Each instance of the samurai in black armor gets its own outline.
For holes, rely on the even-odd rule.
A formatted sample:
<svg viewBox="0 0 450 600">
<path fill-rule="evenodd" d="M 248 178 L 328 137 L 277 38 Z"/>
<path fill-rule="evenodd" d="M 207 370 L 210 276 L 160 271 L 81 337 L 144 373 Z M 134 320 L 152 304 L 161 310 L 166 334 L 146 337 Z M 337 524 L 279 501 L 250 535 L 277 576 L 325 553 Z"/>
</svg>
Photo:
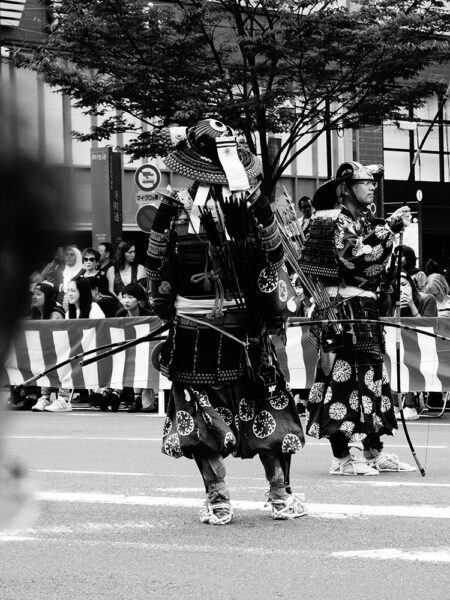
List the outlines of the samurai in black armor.
<svg viewBox="0 0 450 600">
<path fill-rule="evenodd" d="M 257 182 L 262 170 L 259 159 L 237 143 L 235 135 L 229 127 L 214 119 L 205 119 L 191 127 L 163 161 L 173 172 L 192 180 L 191 187 L 165 195 L 155 215 L 148 245 L 147 268 L 151 284 L 152 307 L 159 317 L 171 325 L 159 357 L 160 370 L 172 383 L 163 435 L 162 452 L 170 456 L 194 458 L 205 484 L 206 503 L 200 514 L 201 521 L 210 524 L 225 524 L 231 521 L 233 513 L 225 477 L 224 457 L 231 455 L 243 458 L 260 457 L 270 486 L 268 497 L 274 519 L 290 519 L 306 514 L 305 508 L 297 495 L 292 493 L 289 481 L 290 458 L 305 442 L 295 403 L 277 361 L 270 335 L 271 329 L 279 328 L 286 316 L 289 293 L 283 275 L 284 259 L 280 235 L 268 199 L 260 195 Z"/>
<path fill-rule="evenodd" d="M 371 209 L 374 205 L 374 192 L 381 177 L 382 167 L 367 167 L 355 162 L 346 162 L 338 167 L 335 177 L 318 188 L 312 202 L 316 209 L 309 234 L 298 262 L 306 274 L 320 282 L 325 290 L 329 306 L 316 308 L 312 315 L 312 320 L 322 320 L 323 324 L 311 327 L 312 340 L 319 350 L 315 381 L 310 392 L 306 414 L 306 433 L 315 438 L 329 438 L 334 456 L 329 475 L 376 475 L 384 471 L 411 471 L 415 468 L 400 461 L 396 455 L 383 452 L 382 434 L 396 434 L 397 426 L 388 374 L 383 359 L 384 347 L 384 332 L 379 317 L 379 293 L 385 279 L 387 265 L 391 257 L 395 235 L 403 229 L 410 219 L 410 208 L 402 207 L 386 220 L 373 217 Z M 353 324 L 327 325 L 326 319 L 362 319 Z M 359 459 L 350 453 L 349 447 L 352 443 L 363 447 L 363 458 Z M 364 322 L 372 319 L 375 323 Z"/>
</svg>

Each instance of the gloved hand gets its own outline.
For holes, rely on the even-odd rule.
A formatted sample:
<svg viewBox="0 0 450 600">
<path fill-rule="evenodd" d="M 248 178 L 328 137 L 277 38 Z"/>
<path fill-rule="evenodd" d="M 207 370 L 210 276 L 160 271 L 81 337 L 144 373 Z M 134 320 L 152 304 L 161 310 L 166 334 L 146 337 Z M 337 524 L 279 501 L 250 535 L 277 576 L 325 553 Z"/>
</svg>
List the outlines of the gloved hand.
<svg viewBox="0 0 450 600">
<path fill-rule="evenodd" d="M 386 223 L 394 233 L 398 233 L 404 230 L 404 228 L 410 224 L 411 220 L 411 211 L 408 206 L 404 205 L 398 209 L 387 219 L 386 218 Z"/>
</svg>

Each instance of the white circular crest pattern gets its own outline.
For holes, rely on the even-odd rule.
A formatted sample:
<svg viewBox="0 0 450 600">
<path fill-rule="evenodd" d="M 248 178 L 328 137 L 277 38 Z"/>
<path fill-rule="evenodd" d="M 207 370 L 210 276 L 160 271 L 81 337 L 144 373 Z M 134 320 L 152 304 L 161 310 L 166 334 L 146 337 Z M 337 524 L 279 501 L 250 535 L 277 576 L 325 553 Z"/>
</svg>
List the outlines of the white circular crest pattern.
<svg viewBox="0 0 450 600">
<path fill-rule="evenodd" d="M 373 403 L 371 399 L 367 396 L 362 396 L 362 401 L 363 409 L 365 414 L 371 414 L 373 410 Z"/>
<path fill-rule="evenodd" d="M 313 383 L 312 387 L 311 387 L 308 400 L 312 403 L 317 403 L 321 402 L 323 396 L 324 386 L 324 382 L 316 382 L 318 383 Z"/>
<path fill-rule="evenodd" d="M 233 420 L 233 415 L 231 411 L 227 408 L 222 406 L 218 407 L 216 407 L 216 410 L 219 415 L 224 422 L 229 426 L 232 424 Z"/>
<path fill-rule="evenodd" d="M 340 429 L 341 431 L 347 435 L 351 435 L 354 429 L 355 425 L 353 422 L 349 421 L 345 421 L 341 424 Z"/>
<path fill-rule="evenodd" d="M 172 420 L 168 417 L 166 417 L 164 422 L 163 431 L 163 436 L 169 435 L 168 434 L 172 428 Z"/>
<path fill-rule="evenodd" d="M 317 423 L 313 423 L 309 429 L 309 435 L 316 438 L 319 438 L 319 426 Z"/>
<path fill-rule="evenodd" d="M 334 381 L 340 382 L 344 382 L 349 380 L 351 376 L 352 369 L 350 364 L 346 361 L 342 359 L 337 359 L 334 364 L 332 372 L 332 377 Z"/>
<path fill-rule="evenodd" d="M 289 402 L 289 398 L 287 394 L 286 394 L 282 391 L 280 391 L 277 396 L 270 398 L 270 404 L 273 408 L 277 410 L 281 410 L 285 409 L 288 405 Z"/>
<path fill-rule="evenodd" d="M 371 249 L 370 253 L 367 253 L 364 259 L 365 261 L 370 262 L 377 260 L 379 260 L 383 253 L 383 247 L 380 243 L 372 248 Z"/>
<path fill-rule="evenodd" d="M 353 390 L 355 391 L 352 391 L 349 397 L 349 404 L 352 409 L 353 410 L 358 411 L 360 403 L 359 402 L 359 394 L 358 390 Z"/>
<path fill-rule="evenodd" d="M 174 433 L 167 438 L 164 443 L 164 450 L 167 455 L 175 457 L 179 457 L 183 456 L 181 449 L 178 433 Z"/>
<path fill-rule="evenodd" d="M 256 415 L 254 420 L 253 427 L 253 432 L 257 438 L 263 439 L 270 436 L 274 432 L 276 428 L 276 424 L 275 420 L 271 414 L 267 411 L 263 410 Z"/>
<path fill-rule="evenodd" d="M 191 415 L 186 411 L 177 411 L 176 416 L 176 422 L 177 430 L 179 434 L 184 436 L 188 435 L 193 432 L 194 426 L 194 421 Z"/>
<path fill-rule="evenodd" d="M 346 406 L 342 403 L 338 402 L 334 402 L 336 403 L 331 404 L 329 409 L 329 413 L 330 417 L 334 420 L 339 420 L 343 419 L 346 415 L 347 414 L 347 410 Z"/>
<path fill-rule="evenodd" d="M 388 235 L 388 230 L 382 225 L 377 225 L 374 230 L 375 235 L 377 238 L 381 240 L 385 239 Z"/>
<path fill-rule="evenodd" d="M 257 281 L 258 287 L 261 292 L 266 293 L 270 293 L 277 289 L 278 283 L 278 277 L 277 272 L 271 273 L 269 268 L 266 267 L 259 273 Z"/>
<path fill-rule="evenodd" d="M 367 267 L 364 271 L 365 274 L 369 277 L 373 277 L 379 274 L 384 271 L 384 265 L 375 264 Z"/>
<path fill-rule="evenodd" d="M 235 446 L 236 444 L 236 439 L 233 433 L 229 432 L 225 435 L 224 442 L 224 448 L 227 449 L 231 446 Z"/>
<path fill-rule="evenodd" d="M 283 453 L 293 453 L 301 449 L 301 442 L 298 436 L 294 434 L 290 433 L 285 435 L 283 439 L 281 448 Z"/>
<path fill-rule="evenodd" d="M 278 290 L 279 298 L 282 302 L 286 302 L 287 300 L 288 294 L 286 282 L 284 280 L 280 279 L 278 285 Z"/>
<path fill-rule="evenodd" d="M 247 400 L 245 397 L 241 399 L 239 406 L 239 416 L 242 421 L 251 421 L 254 417 L 254 402 Z"/>
<path fill-rule="evenodd" d="M 372 390 L 372 387 L 374 375 L 374 370 L 371 366 L 367 371 L 364 376 L 364 381 L 369 390 Z"/>
<path fill-rule="evenodd" d="M 381 412 L 386 412 L 390 410 L 392 405 L 391 399 L 387 396 L 383 395 L 381 399 Z"/>
</svg>

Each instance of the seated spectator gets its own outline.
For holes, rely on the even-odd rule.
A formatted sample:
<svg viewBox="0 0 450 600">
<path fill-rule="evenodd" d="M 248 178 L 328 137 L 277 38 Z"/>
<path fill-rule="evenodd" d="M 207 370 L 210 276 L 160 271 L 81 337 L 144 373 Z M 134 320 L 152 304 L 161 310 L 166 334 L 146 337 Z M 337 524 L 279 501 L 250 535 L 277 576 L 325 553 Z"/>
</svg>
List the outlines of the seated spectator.
<svg viewBox="0 0 450 600">
<path fill-rule="evenodd" d="M 142 305 L 146 302 L 146 294 L 142 287 L 138 284 L 131 283 L 123 288 L 121 296 L 121 301 L 123 308 L 116 313 L 116 317 L 125 317 L 148 316 L 153 313 Z M 134 388 L 134 400 L 132 404 L 128 409 L 128 412 L 154 412 L 156 404 L 156 397 L 153 389 L 145 390 L 141 388 Z"/>
<path fill-rule="evenodd" d="M 92 297 L 93 301 L 97 303 L 103 312 L 106 318 L 111 318 L 116 316 L 116 314 L 120 308 L 120 302 L 116 297 L 102 293 L 99 288 L 99 282 L 97 277 L 88 277 L 87 280 L 89 284 L 91 289 Z"/>
<path fill-rule="evenodd" d="M 436 298 L 439 317 L 450 317 L 450 306 L 449 285 L 444 275 L 440 273 L 432 273 L 427 278 L 427 282 L 424 291 L 427 293 L 431 294 Z"/>
<path fill-rule="evenodd" d="M 426 282 L 427 277 L 424 271 L 421 270 L 416 267 L 417 259 L 415 254 L 414 249 L 406 245 L 402 245 L 402 268 L 415 282 L 419 291 L 423 292 Z"/>
<path fill-rule="evenodd" d="M 108 242 L 104 242 L 98 245 L 98 251 L 100 255 L 99 270 L 101 274 L 106 276 L 108 269 L 113 266 L 114 246 Z"/>
<path fill-rule="evenodd" d="M 67 286 L 68 310 L 65 316 L 66 319 L 95 319 L 104 318 L 105 316 L 97 303 L 93 301 L 90 285 L 86 278 L 75 278 L 70 281 Z M 71 390 L 65 388 L 60 390 L 57 398 L 48 406 L 43 410 L 50 412 L 67 412 L 72 411 L 71 397 Z"/>
<path fill-rule="evenodd" d="M 123 288 L 121 296 L 121 303 L 123 308 L 118 310 L 116 314 L 117 317 L 149 316 L 153 314 L 151 310 L 148 309 L 144 306 L 146 302 L 146 294 L 143 288 L 138 284 L 131 283 Z"/>
<path fill-rule="evenodd" d="M 56 320 L 65 318 L 65 314 L 64 310 L 60 304 L 55 301 L 55 290 L 52 284 L 47 282 L 41 282 L 35 284 L 32 292 L 30 318 L 34 320 L 39 320 L 43 319 Z M 53 388 L 42 387 L 39 391 L 39 396 L 36 403 L 32 406 L 31 410 L 40 412 L 44 411 L 45 407 L 50 405 L 50 396 Z"/>
</svg>

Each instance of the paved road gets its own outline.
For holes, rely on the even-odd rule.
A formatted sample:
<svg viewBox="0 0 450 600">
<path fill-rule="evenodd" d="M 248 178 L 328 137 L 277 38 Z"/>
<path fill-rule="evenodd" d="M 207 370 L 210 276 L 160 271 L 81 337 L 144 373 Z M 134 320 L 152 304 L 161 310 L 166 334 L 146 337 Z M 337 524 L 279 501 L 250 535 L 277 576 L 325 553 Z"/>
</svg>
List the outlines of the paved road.
<svg viewBox="0 0 450 600">
<path fill-rule="evenodd" d="M 384 474 L 376 478 L 343 478 L 327 476 L 331 453 L 326 441 L 307 440 L 307 446 L 293 460 L 292 476 L 296 490 L 305 494 L 311 514 L 293 522 L 273 522 L 263 504 L 266 487 L 259 462 L 227 459 L 230 486 L 237 513 L 233 524 L 222 528 L 202 525 L 196 515 L 204 495 L 194 463 L 186 459 L 175 460 L 159 454 L 162 418 L 146 415 L 119 413 L 102 414 L 93 410 L 80 410 L 65 414 L 10 413 L 7 444 L 9 451 L 21 456 L 29 466 L 38 487 L 39 516 L 31 529 L 0 533 L 0 600 L 123 599 L 239 600 L 309 598 L 314 600 L 359 598 L 369 600 L 429 598 L 435 600 L 450 600 L 450 416 L 411 423 L 409 428 L 419 456 L 428 471 L 425 479 L 416 473 Z M 403 433 L 390 439 L 387 449 L 410 461 Z"/>
</svg>

